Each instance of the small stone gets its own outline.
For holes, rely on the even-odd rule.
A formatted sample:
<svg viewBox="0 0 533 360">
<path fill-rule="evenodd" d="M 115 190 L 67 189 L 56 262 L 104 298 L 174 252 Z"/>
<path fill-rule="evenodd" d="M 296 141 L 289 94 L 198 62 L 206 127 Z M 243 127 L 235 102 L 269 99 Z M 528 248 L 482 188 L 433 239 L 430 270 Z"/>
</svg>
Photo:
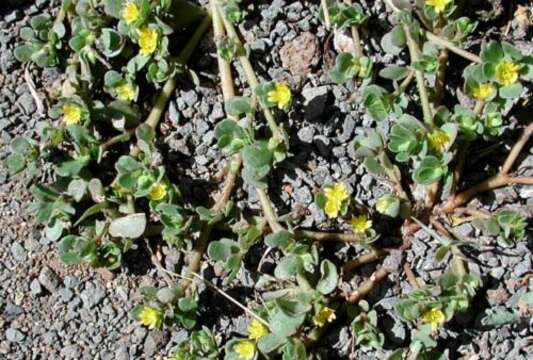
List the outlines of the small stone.
<svg viewBox="0 0 533 360">
<path fill-rule="evenodd" d="M 198 96 L 194 90 L 190 90 L 182 94 L 183 99 L 187 105 L 191 107 L 195 105 L 198 101 Z"/>
<path fill-rule="evenodd" d="M 56 291 L 59 285 L 60 281 L 59 277 L 49 268 L 48 267 L 44 267 L 41 271 L 39 275 L 38 279 L 41 285 L 50 292 L 53 293 Z"/>
<path fill-rule="evenodd" d="M 37 279 L 33 279 L 31 283 L 30 284 L 30 290 L 32 295 L 35 296 L 42 294 L 42 288 L 40 283 Z"/>
<path fill-rule="evenodd" d="M 280 51 L 280 56 L 283 68 L 287 69 L 294 75 L 304 75 L 310 72 L 313 66 L 317 65 L 321 57 L 318 39 L 315 35 L 310 32 L 304 32 L 283 46 Z"/>
<path fill-rule="evenodd" d="M 298 131 L 297 135 L 300 140 L 305 143 L 312 143 L 314 134 L 315 134 L 315 128 L 310 126 L 307 126 L 302 128 Z"/>
<path fill-rule="evenodd" d="M 297 189 L 292 194 L 294 198 L 298 203 L 305 204 L 309 204 L 313 201 L 313 197 L 308 187 L 304 186 Z"/>
<path fill-rule="evenodd" d="M 500 279 L 501 279 L 505 272 L 505 269 L 502 267 L 498 267 L 490 270 L 490 275 L 495 278 L 499 280 Z"/>
<path fill-rule="evenodd" d="M 509 297 L 509 295 L 505 289 L 505 288 L 501 287 L 500 288 L 493 290 L 487 290 L 487 298 L 490 304 L 493 305 L 502 305 L 506 302 Z"/>
<path fill-rule="evenodd" d="M 17 343 L 21 342 L 25 339 L 26 335 L 17 329 L 10 328 L 8 328 L 5 334 L 8 341 L 15 343 Z"/>
<path fill-rule="evenodd" d="M 64 303 L 68 303 L 72 298 L 74 295 L 74 294 L 71 290 L 67 288 L 63 288 L 58 291 L 58 293 L 61 299 Z"/>
<path fill-rule="evenodd" d="M 91 309 L 100 303 L 105 296 L 105 290 L 102 288 L 98 286 L 94 287 L 89 287 L 84 290 L 81 292 L 80 297 L 83 302 L 83 306 L 86 308 Z"/>
<path fill-rule="evenodd" d="M 22 108 L 23 108 L 26 115 L 31 115 L 37 110 L 35 102 L 33 98 L 29 92 L 26 92 L 22 94 L 18 100 L 18 102 Z"/>
<path fill-rule="evenodd" d="M 27 255 L 26 249 L 18 242 L 14 242 L 12 246 L 11 247 L 11 252 L 15 260 L 20 262 L 25 260 Z"/>
<path fill-rule="evenodd" d="M 323 114 L 324 110 L 328 97 L 328 90 L 327 86 L 318 86 L 320 87 L 309 88 L 305 88 L 302 92 L 302 96 L 304 97 L 305 117 L 308 120 L 312 120 L 317 118 Z"/>
</svg>

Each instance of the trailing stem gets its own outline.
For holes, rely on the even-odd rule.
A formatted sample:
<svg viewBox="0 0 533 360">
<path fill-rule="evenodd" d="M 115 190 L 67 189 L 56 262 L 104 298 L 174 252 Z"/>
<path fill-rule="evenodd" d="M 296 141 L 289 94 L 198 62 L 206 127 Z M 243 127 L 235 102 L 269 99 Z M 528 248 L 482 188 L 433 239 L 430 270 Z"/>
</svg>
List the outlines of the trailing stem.
<svg viewBox="0 0 533 360">
<path fill-rule="evenodd" d="M 176 74 L 168 79 L 164 85 L 155 102 L 154 106 L 144 123 L 155 129 L 159 123 L 162 116 L 167 106 L 168 102 L 176 87 L 177 83 L 178 74 Z M 198 44 L 207 30 L 211 22 L 211 17 L 206 15 L 191 37 L 185 47 L 180 53 L 178 57 L 178 61 L 184 64 L 188 62 Z M 141 150 L 136 146 L 132 148 L 130 154 L 133 156 L 137 156 Z"/>
<path fill-rule="evenodd" d="M 201 266 L 201 261 L 204 253 L 205 253 L 214 224 L 204 223 L 198 240 L 193 247 L 188 266 L 180 285 L 184 289 L 193 284 L 190 279 L 193 275 L 197 273 Z M 222 212 L 229 200 L 232 192 L 235 186 L 236 180 L 241 167 L 242 161 L 240 155 L 235 155 L 229 164 L 224 186 L 211 210 L 212 212 L 217 213 Z M 224 100 L 228 100 L 235 96 L 231 71 L 230 64 L 219 56 L 217 56 L 218 63 Z M 214 1 L 210 2 L 215 38 L 224 36 L 224 29 Z"/>
<path fill-rule="evenodd" d="M 346 301 L 350 303 L 356 303 L 363 298 L 375 288 L 375 286 L 385 279 L 389 273 L 385 268 L 381 267 L 374 272 L 371 276 L 360 285 L 358 289 L 349 294 L 346 295 Z"/>
<path fill-rule="evenodd" d="M 522 135 L 512 148 L 503 165 L 499 172 L 495 175 L 452 197 L 442 206 L 441 210 L 445 213 L 450 213 L 454 211 L 454 209 L 466 203 L 479 193 L 505 186 L 517 184 L 533 185 L 533 177 L 513 177 L 508 174 L 522 150 L 529 140 L 533 133 L 533 122 L 527 126 Z"/>
<path fill-rule="evenodd" d="M 358 57 L 362 57 L 363 55 L 363 51 L 360 42 L 360 37 L 359 33 L 358 28 L 356 25 L 352 25 L 354 26 L 351 26 L 351 33 L 354 44 L 354 48 L 355 56 Z M 352 0 L 345 0 L 345 1 L 348 5 L 352 5 Z"/>
<path fill-rule="evenodd" d="M 374 262 L 385 256 L 388 252 L 380 249 L 374 248 L 368 253 L 362 255 L 354 259 L 347 262 L 343 265 L 343 273 L 346 274 L 361 266 Z"/>
<path fill-rule="evenodd" d="M 425 83 L 423 72 L 419 70 L 415 70 L 415 76 L 420 97 L 423 112 L 424 122 L 429 125 L 433 125 L 433 118 L 429 100 L 428 92 Z M 407 42 L 412 64 L 416 63 L 419 59 L 420 55 L 420 51 L 419 46 L 413 38 L 409 26 L 403 24 L 403 28 L 406 36 Z"/>
<path fill-rule="evenodd" d="M 270 109 L 262 105 L 261 105 L 265 118 L 273 136 L 279 140 L 282 141 L 288 146 L 288 140 L 276 122 Z M 243 69 L 249 84 L 252 91 L 259 85 L 256 75 L 250 62 L 246 54 L 237 57 Z M 217 5 L 218 13 L 223 22 L 227 35 L 232 39 L 241 47 L 242 43 L 233 25 L 224 15 L 224 13 L 219 5 Z"/>
</svg>

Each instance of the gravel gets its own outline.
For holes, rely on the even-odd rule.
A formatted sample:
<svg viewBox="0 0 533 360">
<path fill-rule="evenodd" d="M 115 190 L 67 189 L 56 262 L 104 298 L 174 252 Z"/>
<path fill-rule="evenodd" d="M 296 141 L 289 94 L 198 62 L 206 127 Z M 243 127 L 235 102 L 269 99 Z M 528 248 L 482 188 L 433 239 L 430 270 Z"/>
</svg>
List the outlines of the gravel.
<svg viewBox="0 0 533 360">
<path fill-rule="evenodd" d="M 39 228 L 34 228 L 25 205 L 32 201 L 28 191 L 30 179 L 23 175 L 10 178 L 0 167 L 0 219 L 2 226 L 0 237 L 0 307 L 2 314 L 0 325 L 5 336 L 0 341 L 0 358 L 15 359 L 45 358 L 50 359 L 125 359 L 165 358 L 176 344 L 187 339 L 188 332 L 178 328 L 167 331 L 148 331 L 138 325 L 130 313 L 141 299 L 140 288 L 148 284 L 162 285 L 162 279 L 145 261 L 148 255 L 139 248 L 126 257 L 126 266 L 109 278 L 89 267 L 69 267 L 60 263 L 54 243 L 49 243 Z M 282 214 L 303 207 L 299 225 L 341 230 L 346 224 L 330 222 L 313 201 L 316 190 L 335 181 L 345 181 L 354 196 L 372 206 L 375 197 L 392 191 L 389 185 L 370 175 L 353 156 L 353 137 L 376 125 L 386 132 L 390 124 L 386 121 L 377 125 L 363 111 L 358 101 L 348 101 L 358 89 L 332 84 L 326 73 L 329 66 L 323 51 L 327 33 L 316 18 L 316 2 L 274 0 L 270 2 L 249 2 L 247 20 L 240 27 L 244 38 L 249 40 L 252 61 L 262 79 L 272 78 L 290 83 L 294 96 L 294 107 L 287 115 L 279 114 L 291 140 L 291 157 L 274 170 L 269 183 L 276 207 Z M 187 80 L 182 80 L 169 106 L 162 144 L 184 197 L 195 204 L 208 204 L 218 185 L 214 179 L 224 164 L 223 157 L 216 148 L 213 131 L 216 123 L 225 117 L 216 77 L 216 62 L 212 56 L 204 56 L 192 65 L 202 84 L 196 88 Z M 35 103 L 24 80 L 24 72 L 12 55 L 20 27 L 27 25 L 27 17 L 49 7 L 50 0 L 37 0 L 34 4 L 4 11 L 0 17 L 0 159 L 7 157 L 9 143 L 13 137 L 24 134 L 32 136 L 43 119 L 37 117 Z M 505 249 L 498 248 L 473 254 L 471 267 L 481 273 L 485 283 L 469 315 L 481 314 L 491 304 L 513 310 L 528 287 L 521 282 L 531 271 L 531 233 L 528 240 Z M 475 316 L 464 316 L 443 329 L 440 333 L 453 358 L 477 355 L 481 359 L 526 359 L 533 351 L 527 340 L 532 334 L 532 324 L 507 325 L 499 329 L 474 329 Z M 316 351 L 327 349 L 332 358 L 386 358 L 391 349 L 407 345 L 412 337 L 415 324 L 403 322 L 394 316 L 394 307 L 401 295 L 413 290 L 399 270 L 367 298 L 378 311 L 379 323 L 386 335 L 386 350 L 382 352 L 357 347 L 352 351 L 350 335 L 346 328 L 334 331 Z M 201 325 L 210 326 L 224 341 L 244 328 L 245 320 L 240 311 L 207 290 L 202 293 Z M 390 266 L 398 267 L 398 261 L 408 261 L 418 277 L 429 283 L 442 273 L 445 264 L 437 264 L 431 256 L 439 244 L 420 230 L 416 235 L 409 250 L 388 260 Z M 532 188 L 523 186 L 503 189 L 479 197 L 479 206 L 493 211 L 511 203 L 525 213 L 531 213 Z M 390 61 L 377 46 L 383 27 L 384 6 L 382 1 L 362 1 L 363 7 L 371 9 L 378 21 L 362 36 L 372 38 L 364 44 L 366 49 L 372 48 L 377 62 Z M 252 212 L 259 208 L 256 193 L 245 184 L 236 190 L 235 204 Z M 28 70 L 37 84 L 37 90 L 43 98 L 47 88 L 59 75 L 56 70 L 41 71 L 30 65 Z M 174 272 L 183 261 L 182 251 L 162 246 L 163 265 Z M 468 240 L 494 245 L 496 240 L 480 236 L 469 223 L 453 229 Z M 497 156 L 489 169 L 473 164 L 465 181 L 472 182 L 483 178 L 502 161 Z M 251 299 L 253 279 L 247 272 L 241 276 L 237 288 L 242 300 Z M 331 251 L 351 257 L 362 250 L 352 245 L 332 245 Z M 356 284 L 375 269 L 375 264 L 364 267 L 347 282 Z M 519 173 L 530 177 L 533 156 L 530 152 L 523 160 Z M 211 39 L 202 42 L 202 51 L 213 53 Z M 239 84 L 246 83 L 242 73 L 239 68 L 234 73 Z M 386 229 L 392 225 L 380 220 L 378 225 Z M 281 191 L 289 183 L 292 191 Z M 304 47 L 305 54 L 297 52 Z"/>
</svg>

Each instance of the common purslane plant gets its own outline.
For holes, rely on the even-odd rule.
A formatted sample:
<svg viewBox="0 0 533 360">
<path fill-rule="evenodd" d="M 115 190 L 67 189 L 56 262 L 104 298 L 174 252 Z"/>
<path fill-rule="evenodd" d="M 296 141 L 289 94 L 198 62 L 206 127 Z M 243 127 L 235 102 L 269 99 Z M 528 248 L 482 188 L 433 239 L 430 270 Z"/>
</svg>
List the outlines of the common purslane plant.
<svg viewBox="0 0 533 360">
<path fill-rule="evenodd" d="M 357 199 L 343 180 L 315 190 L 315 201 L 330 225 L 349 223 L 346 234 L 303 229 L 292 216 L 279 216 L 268 195 L 271 171 L 291 157 L 289 137 L 280 121 L 298 100 L 289 81 L 257 77 L 236 27 L 246 15 L 238 0 L 210 0 L 208 12 L 183 0 L 64 0 L 57 17 L 38 15 L 19 33 L 24 42 L 14 53 L 18 60 L 42 66 L 59 66 L 65 71 L 49 112 L 52 122 L 37 133 L 34 139 L 16 138 L 6 164 L 11 176 L 25 170 L 38 177 L 42 162 L 53 162 L 53 182 L 33 186 L 35 221 L 43 225 L 48 239 L 57 243 L 61 259 L 68 264 L 81 264 L 118 269 L 129 250 L 138 248 L 143 238 L 156 268 L 169 286 L 143 288 L 144 301 L 133 310 L 133 317 L 150 330 L 179 326 L 191 331 L 189 340 L 175 347 L 170 359 L 211 359 L 248 360 L 264 358 L 303 359 L 321 358 L 313 347 L 331 327 L 348 323 L 353 345 L 381 349 L 385 341 L 378 310 L 363 298 L 391 273 L 399 270 L 384 263 L 354 289 L 341 279 L 360 266 L 378 261 L 392 252 L 409 250 L 411 234 L 423 228 L 439 246 L 433 258 L 440 263 L 449 262 L 446 272 L 429 284 L 422 284 L 405 262 L 404 271 L 413 289 L 395 307 L 402 320 L 419 325 L 408 348 L 396 350 L 391 359 L 442 356 L 436 340 L 440 329 L 457 314 L 466 312 L 482 285 L 479 275 L 470 269 L 463 249 L 479 247 L 475 241 L 457 236 L 452 227 L 468 220 L 507 247 L 524 238 L 527 220 L 517 211 L 502 208 L 493 213 L 464 205 L 481 192 L 513 184 L 533 185 L 532 178 L 511 175 L 511 169 L 533 132 L 529 124 L 497 174 L 470 188 L 462 189 L 461 177 L 469 148 L 478 141 L 497 139 L 507 128 L 503 109 L 512 107 L 524 90 L 523 82 L 533 80 L 533 59 L 506 42 L 490 41 L 481 45 L 479 56 L 461 48 L 476 31 L 477 22 L 462 16 L 454 0 L 418 0 L 415 4 L 386 0 L 394 22 L 379 44 L 399 64 L 379 68 L 372 53 L 364 53 L 359 30 L 373 20 L 357 2 L 324 0 L 318 15 L 332 35 L 349 34 L 354 50 L 338 54 L 328 74 L 333 82 L 356 88 L 361 103 L 374 123 L 353 139 L 355 154 L 367 171 L 390 185 L 390 191 L 365 202 Z M 167 161 L 158 149 L 158 124 L 176 85 L 176 76 L 187 74 L 186 63 L 212 19 L 226 117 L 217 123 L 214 133 L 218 148 L 227 158 L 224 183 L 211 206 L 192 206 L 181 196 L 180 187 L 167 172 Z M 207 327 L 199 328 L 199 281 L 246 311 L 247 331 L 224 342 Z M 256 268 L 261 274 L 255 286 L 257 300 L 244 305 L 198 274 L 205 256 L 224 286 L 233 285 L 247 264 L 253 247 L 266 249 Z M 463 90 L 472 102 L 459 102 L 445 90 L 446 74 L 450 51 L 469 61 L 462 72 Z M 162 267 L 151 246 L 159 239 L 187 254 L 187 265 L 178 273 Z M 235 206 L 230 197 L 240 178 L 257 194 L 261 211 L 253 212 Z M 343 264 L 334 264 L 322 247 L 332 241 L 349 243 L 362 255 Z M 236 95 L 230 65 L 240 66 L 246 79 L 244 96 Z M 397 249 L 381 249 L 390 236 L 402 236 L 403 244 Z M 273 267 L 263 272 L 262 263 L 268 255 L 277 259 Z M 149 114 L 145 109 L 155 89 L 160 91 Z M 177 35 L 190 35 L 185 43 L 174 43 Z M 375 224 L 391 224 L 385 231 Z"/>
</svg>

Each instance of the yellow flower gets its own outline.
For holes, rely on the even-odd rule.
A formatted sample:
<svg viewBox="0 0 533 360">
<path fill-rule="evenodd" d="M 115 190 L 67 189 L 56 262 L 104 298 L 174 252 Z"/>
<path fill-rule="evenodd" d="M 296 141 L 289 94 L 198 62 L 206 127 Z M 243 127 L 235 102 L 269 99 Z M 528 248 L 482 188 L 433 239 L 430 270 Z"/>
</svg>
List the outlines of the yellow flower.
<svg viewBox="0 0 533 360">
<path fill-rule="evenodd" d="M 279 109 L 287 109 L 291 102 L 292 97 L 290 88 L 286 85 L 281 83 L 276 83 L 274 89 L 267 93 L 268 101 L 276 104 Z"/>
<path fill-rule="evenodd" d="M 239 359 L 250 360 L 254 357 L 256 349 L 256 345 L 252 341 L 246 340 L 239 341 L 239 342 L 233 346 L 233 351 L 239 355 Z"/>
<path fill-rule="evenodd" d="M 430 324 L 433 330 L 435 330 L 441 325 L 445 322 L 445 316 L 443 312 L 439 309 L 434 308 L 427 311 L 423 314 L 422 315 L 422 321 L 425 323 Z"/>
<path fill-rule="evenodd" d="M 136 31 L 138 31 L 139 36 L 138 43 L 140 47 L 140 51 L 139 51 L 141 55 L 150 55 L 156 50 L 158 42 L 158 36 L 159 38 L 158 32 L 154 29 L 153 29 L 146 26 Z"/>
<path fill-rule="evenodd" d="M 125 22 L 129 25 L 138 20 L 139 19 L 140 11 L 137 5 L 129 0 L 123 10 L 122 17 Z"/>
<path fill-rule="evenodd" d="M 430 147 L 436 152 L 439 153 L 446 149 L 446 148 L 450 142 L 450 138 L 448 134 L 446 132 L 439 130 L 435 130 L 428 135 L 428 139 Z"/>
<path fill-rule="evenodd" d="M 256 340 L 268 334 L 269 332 L 267 327 L 259 321 L 255 319 L 253 319 L 250 323 L 248 327 L 248 338 L 252 340 Z"/>
<path fill-rule="evenodd" d="M 495 71 L 496 80 L 503 86 L 508 86 L 516 82 L 519 76 L 520 66 L 510 61 L 504 60 L 497 65 Z"/>
<path fill-rule="evenodd" d="M 327 323 L 330 323 L 337 318 L 336 317 L 334 310 L 326 306 L 320 309 L 314 316 L 312 320 L 315 326 L 322 327 Z"/>
<path fill-rule="evenodd" d="M 453 1 L 451 0 L 425 0 L 425 4 L 428 6 L 432 7 L 436 13 L 440 13 L 445 10 L 445 8 Z"/>
<path fill-rule="evenodd" d="M 135 95 L 135 91 L 134 87 L 130 84 L 126 82 L 124 82 L 115 88 L 118 98 L 125 101 L 131 101 L 134 99 Z"/>
<path fill-rule="evenodd" d="M 326 198 L 326 202 L 324 210 L 327 216 L 331 218 L 336 218 L 339 214 L 342 207 L 343 202 L 348 198 L 348 193 L 346 187 L 343 183 L 338 183 L 330 187 L 324 188 L 324 194 Z"/>
<path fill-rule="evenodd" d="M 351 223 L 352 228 L 355 233 L 359 234 L 363 234 L 368 230 L 372 228 L 372 220 L 369 220 L 366 215 L 359 215 L 359 216 L 352 218 Z"/>
<path fill-rule="evenodd" d="M 481 101 L 486 99 L 491 96 L 495 89 L 494 88 L 491 83 L 483 83 L 485 84 L 480 84 L 472 90 L 472 96 L 476 99 Z"/>
<path fill-rule="evenodd" d="M 138 316 L 138 318 L 142 325 L 146 326 L 150 329 L 160 328 L 162 321 L 162 315 L 160 311 L 156 309 L 149 307 L 145 306 L 141 311 Z"/>
<path fill-rule="evenodd" d="M 64 115 L 63 117 L 63 121 L 68 125 L 80 123 L 82 115 L 82 110 L 79 106 L 72 104 L 65 104 L 62 109 Z"/>
<path fill-rule="evenodd" d="M 149 194 L 148 193 L 148 198 L 153 201 L 160 201 L 164 199 L 167 195 L 167 187 L 165 184 L 161 183 L 155 183 L 151 188 Z"/>
</svg>

